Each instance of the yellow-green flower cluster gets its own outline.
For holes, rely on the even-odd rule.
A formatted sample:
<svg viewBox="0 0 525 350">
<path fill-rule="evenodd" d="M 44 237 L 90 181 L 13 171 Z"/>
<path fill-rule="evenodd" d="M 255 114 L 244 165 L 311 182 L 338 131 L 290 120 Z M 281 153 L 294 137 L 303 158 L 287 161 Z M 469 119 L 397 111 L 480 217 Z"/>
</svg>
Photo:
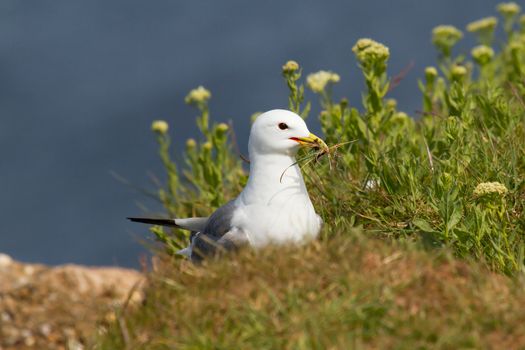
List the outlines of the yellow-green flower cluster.
<svg viewBox="0 0 525 350">
<path fill-rule="evenodd" d="M 365 38 L 358 40 L 352 49 L 357 58 L 361 63 L 376 62 L 386 62 L 388 59 L 390 54 L 389 52 L 389 48 L 382 44 L 371 39 Z"/>
<path fill-rule="evenodd" d="M 398 112 L 394 114 L 393 115 L 391 118 L 391 122 L 395 124 L 403 124 L 408 120 L 411 118 L 404 112 Z"/>
<path fill-rule="evenodd" d="M 397 107 L 397 100 L 393 98 L 390 98 L 385 100 L 385 105 L 387 109 L 391 110 L 395 110 Z"/>
<path fill-rule="evenodd" d="M 224 136 L 227 131 L 228 131 L 229 127 L 226 123 L 219 123 L 216 127 L 216 132 L 219 137 L 220 137 Z"/>
<path fill-rule="evenodd" d="M 433 44 L 437 46 L 442 52 L 444 54 L 448 56 L 450 53 L 450 49 L 463 37 L 463 33 L 455 27 L 451 25 L 441 25 L 434 28 L 432 32 L 432 40 Z"/>
<path fill-rule="evenodd" d="M 494 33 L 495 27 L 497 26 L 498 20 L 496 17 L 490 16 L 492 17 L 488 17 L 472 22 L 466 26 L 468 31 L 476 34 L 480 43 L 486 45 L 490 45 L 492 41 Z"/>
<path fill-rule="evenodd" d="M 154 132 L 160 134 L 164 134 L 168 132 L 169 126 L 167 122 L 163 120 L 156 120 L 152 122 L 151 129 Z"/>
<path fill-rule="evenodd" d="M 185 98 L 185 102 L 188 104 L 194 104 L 196 105 L 204 103 L 208 101 L 211 97 L 211 92 L 202 86 L 199 86 L 198 88 L 191 90 L 187 96 Z"/>
<path fill-rule="evenodd" d="M 438 73 L 436 68 L 432 66 L 430 66 L 425 68 L 425 75 L 428 79 L 429 76 L 434 78 L 437 77 Z"/>
<path fill-rule="evenodd" d="M 286 64 L 282 66 L 282 69 L 283 73 L 292 73 L 298 70 L 299 70 L 299 65 L 296 61 L 292 60 L 289 60 Z"/>
<path fill-rule="evenodd" d="M 494 51 L 491 47 L 484 45 L 480 45 L 475 47 L 471 50 L 471 54 L 474 60 L 474 61 L 480 65 L 484 65 L 491 61 L 494 55 Z"/>
<path fill-rule="evenodd" d="M 513 55 L 517 54 L 521 51 L 525 50 L 525 46 L 523 42 L 518 41 L 514 41 L 509 44 L 509 48 L 511 52 Z"/>
<path fill-rule="evenodd" d="M 505 17 L 512 17 L 519 13 L 521 9 L 519 5 L 514 2 L 508 2 L 506 3 L 501 3 L 497 5 L 497 9 L 500 14 Z"/>
<path fill-rule="evenodd" d="M 492 17 L 486 17 L 470 23 L 467 26 L 467 31 L 474 33 L 485 32 L 490 32 L 494 31 L 494 30 L 497 25 L 498 21 L 496 17 L 490 16 Z"/>
<path fill-rule="evenodd" d="M 428 83 L 432 84 L 437 76 L 438 76 L 438 72 L 436 68 L 432 66 L 430 66 L 425 68 L 425 78 Z"/>
<path fill-rule="evenodd" d="M 508 191 L 508 190 L 505 185 L 502 184 L 498 182 L 485 182 L 477 185 L 473 192 L 474 196 L 477 197 L 482 197 L 488 195 L 493 195 L 504 196 Z"/>
<path fill-rule="evenodd" d="M 451 69 L 450 73 L 453 80 L 460 80 L 467 74 L 467 70 L 466 67 L 459 65 L 454 65 Z"/>
<path fill-rule="evenodd" d="M 195 139 L 191 138 L 189 138 L 186 142 L 186 147 L 189 149 L 193 149 L 195 148 L 197 143 L 196 143 Z"/>
<path fill-rule="evenodd" d="M 318 93 L 322 92 L 328 84 L 336 83 L 340 81 L 340 77 L 338 74 L 328 71 L 324 71 L 322 70 L 316 73 L 309 74 L 306 80 L 308 86 L 313 92 Z"/>
<path fill-rule="evenodd" d="M 226 132 L 229 128 L 229 126 L 225 123 L 219 123 L 217 126 L 217 130 L 221 132 Z"/>
</svg>

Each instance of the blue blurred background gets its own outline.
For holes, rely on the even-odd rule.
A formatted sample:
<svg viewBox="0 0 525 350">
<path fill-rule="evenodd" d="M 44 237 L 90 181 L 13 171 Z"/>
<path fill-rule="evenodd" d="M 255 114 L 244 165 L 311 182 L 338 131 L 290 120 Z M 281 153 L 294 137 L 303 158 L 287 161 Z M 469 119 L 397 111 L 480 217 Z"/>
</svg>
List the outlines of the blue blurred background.
<svg viewBox="0 0 525 350">
<path fill-rule="evenodd" d="M 414 61 L 414 67 L 390 96 L 398 99 L 399 108 L 414 116 L 421 98 L 416 82 L 425 66 L 435 63 L 435 53 L 430 41 L 432 27 L 441 24 L 453 24 L 463 29 L 469 21 L 494 14 L 495 1 L 469 0 L 265 1 L 81 0 L 47 0 L 33 1 L 1 0 L 0 8 L 0 251 L 24 261 L 57 264 L 69 262 L 98 265 L 138 266 L 139 256 L 148 252 L 140 242 L 150 236 L 147 227 L 126 222 L 125 217 L 142 213 L 138 203 L 153 211 L 160 211 L 160 207 L 117 180 L 110 173 L 116 172 L 138 186 L 153 189 L 148 172 L 163 177 L 155 140 L 149 129 L 152 119 L 169 120 L 176 154 L 180 154 L 187 137 L 198 135 L 194 123 L 195 111 L 184 105 L 183 98 L 191 88 L 202 84 L 212 91 L 212 118 L 217 121 L 233 120 L 240 145 L 245 148 L 251 113 L 287 106 L 287 91 L 280 74 L 280 68 L 287 59 L 296 59 L 308 73 L 323 69 L 337 71 L 343 80 L 335 88 L 335 95 L 348 97 L 352 105 L 359 105 L 363 82 L 351 49 L 357 38 L 370 37 L 390 46 L 389 74 L 394 76 Z M 319 106 L 315 105 L 309 121 L 312 131 L 319 130 L 316 118 Z M 458 50 L 467 53 L 473 42 L 467 34 Z"/>
</svg>

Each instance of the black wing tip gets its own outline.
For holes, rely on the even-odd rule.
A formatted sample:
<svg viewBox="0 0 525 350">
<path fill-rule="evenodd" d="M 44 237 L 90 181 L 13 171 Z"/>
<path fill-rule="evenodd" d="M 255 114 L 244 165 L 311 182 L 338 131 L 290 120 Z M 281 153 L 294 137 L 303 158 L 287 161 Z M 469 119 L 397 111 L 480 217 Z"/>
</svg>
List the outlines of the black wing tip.
<svg viewBox="0 0 525 350">
<path fill-rule="evenodd" d="M 146 218 L 134 217 L 126 217 L 126 219 L 131 221 L 134 222 L 143 222 L 141 221 L 146 220 Z"/>
<path fill-rule="evenodd" d="M 133 222 L 135 222 L 154 225 L 167 226 L 177 226 L 174 219 L 167 219 L 163 218 L 161 219 L 157 218 L 153 218 L 133 217 L 127 217 L 127 219 Z"/>
</svg>

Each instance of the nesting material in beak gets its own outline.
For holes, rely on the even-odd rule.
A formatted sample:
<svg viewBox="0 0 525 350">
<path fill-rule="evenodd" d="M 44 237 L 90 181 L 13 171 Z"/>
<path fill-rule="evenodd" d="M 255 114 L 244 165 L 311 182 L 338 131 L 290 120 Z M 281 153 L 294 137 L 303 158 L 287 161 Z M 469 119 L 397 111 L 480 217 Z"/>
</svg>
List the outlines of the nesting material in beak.
<svg viewBox="0 0 525 350">
<path fill-rule="evenodd" d="M 317 148 L 327 152 L 329 149 L 325 142 L 317 136 L 312 133 L 310 133 L 310 135 L 306 137 L 291 137 L 290 139 L 297 142 L 302 146 L 304 147 L 308 147 Z"/>
</svg>

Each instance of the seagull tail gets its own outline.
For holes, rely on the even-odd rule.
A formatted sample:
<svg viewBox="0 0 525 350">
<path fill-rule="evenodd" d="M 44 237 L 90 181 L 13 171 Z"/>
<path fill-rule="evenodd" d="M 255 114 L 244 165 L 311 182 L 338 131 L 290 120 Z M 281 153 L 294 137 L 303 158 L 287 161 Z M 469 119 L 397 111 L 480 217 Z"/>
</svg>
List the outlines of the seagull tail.
<svg viewBox="0 0 525 350">
<path fill-rule="evenodd" d="M 131 221 L 136 222 L 154 225 L 175 227 L 195 232 L 199 232 L 203 231 L 208 220 L 208 217 L 200 217 L 181 219 L 152 218 L 134 217 L 128 217 L 127 219 Z"/>
</svg>

